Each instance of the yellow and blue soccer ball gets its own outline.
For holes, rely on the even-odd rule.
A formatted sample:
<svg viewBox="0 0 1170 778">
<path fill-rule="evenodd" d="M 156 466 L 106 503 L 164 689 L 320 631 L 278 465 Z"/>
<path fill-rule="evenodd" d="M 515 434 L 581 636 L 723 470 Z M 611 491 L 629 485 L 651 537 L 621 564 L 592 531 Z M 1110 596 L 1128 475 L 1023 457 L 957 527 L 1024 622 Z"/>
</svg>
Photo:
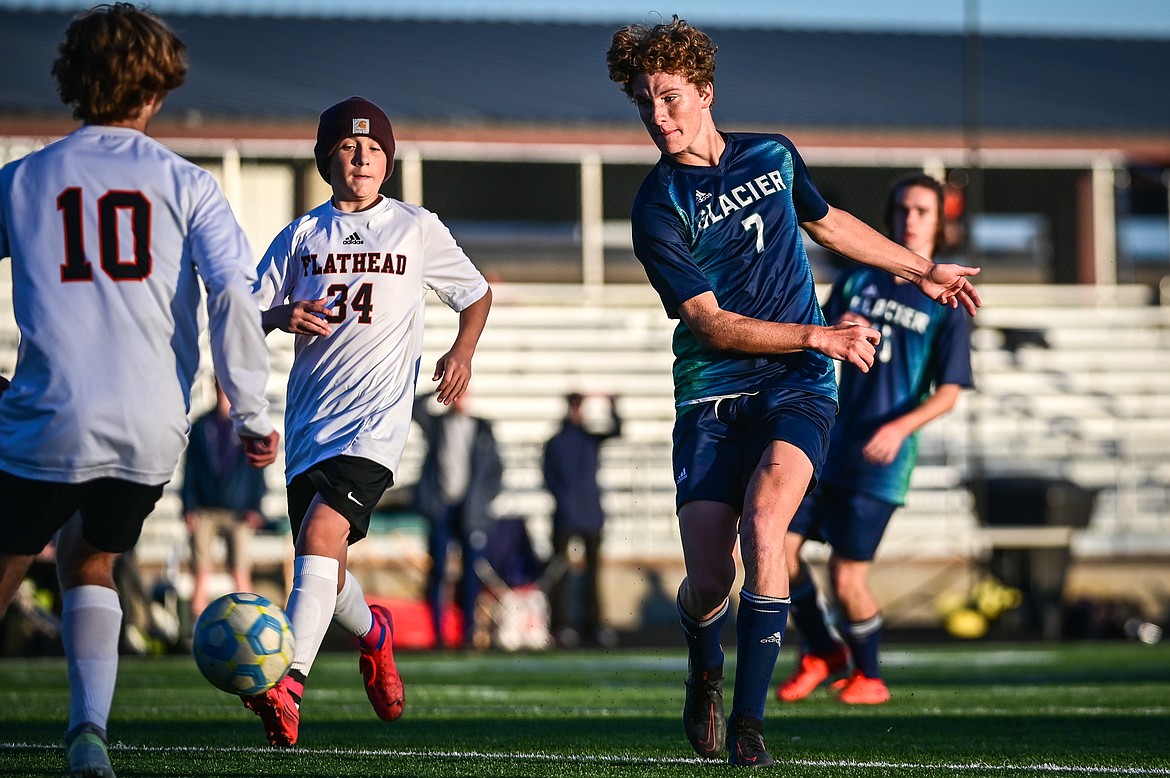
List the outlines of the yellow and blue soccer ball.
<svg viewBox="0 0 1170 778">
<path fill-rule="evenodd" d="M 252 593 L 232 593 L 221 596 L 211 603 L 198 618 L 194 627 L 192 648 L 195 661 L 201 672 L 213 686 L 227 692 L 239 695 L 253 695 L 261 693 L 276 685 L 286 674 L 293 658 L 295 645 L 294 637 L 284 611 L 265 597 Z"/>
</svg>

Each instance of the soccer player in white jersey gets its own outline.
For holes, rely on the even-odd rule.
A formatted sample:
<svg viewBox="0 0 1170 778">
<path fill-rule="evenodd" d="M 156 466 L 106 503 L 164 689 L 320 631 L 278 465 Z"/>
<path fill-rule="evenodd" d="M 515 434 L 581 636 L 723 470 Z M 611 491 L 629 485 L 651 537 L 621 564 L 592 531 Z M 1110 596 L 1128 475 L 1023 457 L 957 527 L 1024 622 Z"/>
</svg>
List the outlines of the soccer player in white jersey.
<svg viewBox="0 0 1170 778">
<path fill-rule="evenodd" d="M 367 605 L 361 586 L 346 568 L 348 546 L 366 536 L 373 507 L 393 481 L 409 430 L 422 349 L 424 299 L 429 289 L 460 315 L 454 345 L 436 362 L 437 400 L 449 405 L 465 393 L 471 374 L 471 361 L 490 309 L 492 290 L 434 213 L 382 196 L 379 190 L 393 170 L 394 139 L 390 122 L 378 105 L 354 96 L 323 111 L 314 152 L 318 170 L 334 191 L 331 199 L 288 225 L 272 242 L 261 262 L 255 293 L 266 332 L 277 328 L 296 335 L 295 356 L 288 380 L 285 426 L 289 515 L 295 540 L 294 578 L 286 610 L 298 643 L 288 677 L 266 694 L 243 698 L 246 706 L 261 717 L 270 744 L 291 747 L 298 740 L 299 708 L 307 677 L 331 619 L 358 638 L 361 667 L 368 697 L 378 716 L 387 721 L 400 717 L 404 702 L 403 687 L 392 657 L 393 620 L 388 608 Z"/>
<path fill-rule="evenodd" d="M 12 257 L 14 314 L 21 336 L 13 382 L 0 398 L 0 613 L 7 607 L 33 558 L 57 534 L 58 569 L 63 593 L 62 633 L 71 691 L 66 747 L 70 776 L 113 776 L 106 744 L 106 727 L 114 689 L 122 615 L 112 573 L 117 556 L 135 546 L 145 520 L 172 476 L 187 439 L 190 389 L 198 367 L 200 284 L 206 286 L 214 368 L 232 403 L 234 423 L 255 466 L 274 462 L 279 438 L 267 414 L 268 357 L 259 314 L 249 293 L 256 274 L 249 245 L 213 178 L 144 134 L 168 92 L 181 85 L 186 75 L 185 46 L 161 20 L 126 3 L 83 12 L 69 25 L 53 68 L 60 96 L 85 125 L 65 138 L 0 169 L 0 258 Z"/>
</svg>

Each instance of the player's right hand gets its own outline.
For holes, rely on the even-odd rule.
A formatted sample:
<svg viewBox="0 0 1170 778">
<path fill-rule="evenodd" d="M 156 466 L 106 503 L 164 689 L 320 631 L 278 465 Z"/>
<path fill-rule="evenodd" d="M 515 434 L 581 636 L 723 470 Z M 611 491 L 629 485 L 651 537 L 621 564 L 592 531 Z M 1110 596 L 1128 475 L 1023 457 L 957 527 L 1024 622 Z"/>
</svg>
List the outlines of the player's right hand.
<svg viewBox="0 0 1170 778">
<path fill-rule="evenodd" d="M 324 318 L 331 315 L 331 309 L 325 304 L 329 297 L 316 300 L 305 300 L 274 307 L 262 313 L 262 321 L 266 331 L 276 328 L 296 335 L 327 336 L 331 334 L 330 323 Z"/>
<path fill-rule="evenodd" d="M 241 439 L 249 465 L 259 468 L 265 467 L 274 463 L 277 457 L 280 434 L 275 430 L 264 437 L 245 436 L 241 435 Z"/>
<path fill-rule="evenodd" d="M 871 327 L 848 321 L 819 329 L 817 341 L 813 346 L 814 350 L 833 359 L 854 365 L 865 374 L 874 362 L 877 347 L 881 338 L 879 331 Z"/>
</svg>

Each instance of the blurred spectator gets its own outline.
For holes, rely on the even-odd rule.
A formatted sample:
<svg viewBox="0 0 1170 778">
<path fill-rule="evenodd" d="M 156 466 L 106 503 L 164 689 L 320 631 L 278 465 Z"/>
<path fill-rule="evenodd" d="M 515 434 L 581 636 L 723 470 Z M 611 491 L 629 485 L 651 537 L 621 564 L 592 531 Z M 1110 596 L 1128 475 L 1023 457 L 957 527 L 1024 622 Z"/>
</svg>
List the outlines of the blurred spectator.
<svg viewBox="0 0 1170 778">
<path fill-rule="evenodd" d="M 573 612 L 574 587 L 571 575 L 562 575 L 553 586 L 550 599 L 552 632 L 558 646 L 571 647 L 579 644 L 582 634 L 588 640 L 600 645 L 613 645 L 615 635 L 601 624 L 598 588 L 601 536 L 605 517 L 601 503 L 601 494 L 598 482 L 599 450 L 603 442 L 621 434 L 622 424 L 613 395 L 608 396 L 610 423 L 608 430 L 601 432 L 588 431 L 584 426 L 583 395 L 575 393 L 566 396 L 567 412 L 560 430 L 544 444 L 543 471 L 545 485 L 555 500 L 552 526 L 554 558 L 567 568 L 568 547 L 574 538 L 579 539 L 585 549 L 581 591 L 582 618 L 578 625 Z"/>
<path fill-rule="evenodd" d="M 442 414 L 432 414 L 426 409 L 430 397 L 429 393 L 416 398 L 413 415 L 427 440 L 427 452 L 420 477 L 413 496 L 414 509 L 430 521 L 428 548 L 432 564 L 426 588 L 426 595 L 434 627 L 436 648 L 446 647 L 443 626 L 446 601 L 446 573 L 448 552 L 452 542 L 459 545 L 462 559 L 460 576 L 454 601 L 462 611 L 463 645 L 473 646 L 476 600 L 481 590 L 481 583 L 475 568 L 476 560 L 483 555 L 492 518 L 488 507 L 501 490 L 503 465 L 491 425 L 488 421 L 471 416 L 467 412 L 468 395 L 462 395 Z"/>
<path fill-rule="evenodd" d="M 264 524 L 260 503 L 266 492 L 263 470 L 248 465 L 243 447 L 233 428 L 228 397 L 216 382 L 217 403 L 214 409 L 197 419 L 191 428 L 186 456 L 181 494 L 185 520 L 191 535 L 191 565 L 194 583 L 190 606 L 193 617 L 198 617 L 210 600 L 209 583 L 213 567 L 213 543 L 221 535 L 227 546 L 227 565 L 232 576 L 234 591 L 253 592 L 250 547 L 254 531 Z"/>
</svg>

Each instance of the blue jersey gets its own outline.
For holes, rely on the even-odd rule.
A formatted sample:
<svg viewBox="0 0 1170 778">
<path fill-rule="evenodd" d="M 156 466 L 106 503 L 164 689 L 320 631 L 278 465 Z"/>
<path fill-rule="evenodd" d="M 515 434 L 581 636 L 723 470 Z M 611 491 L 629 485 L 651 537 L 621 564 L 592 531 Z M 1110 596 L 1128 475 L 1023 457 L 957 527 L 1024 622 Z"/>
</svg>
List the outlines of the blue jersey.
<svg viewBox="0 0 1170 778">
<path fill-rule="evenodd" d="M 865 317 L 882 336 L 874 364 L 867 374 L 848 364 L 842 366 L 840 385 L 840 412 L 831 432 L 829 454 L 821 478 L 823 482 L 851 489 L 899 505 L 904 503 L 918 448 L 918 432 L 907 438 L 894 462 L 886 466 L 867 463 L 860 452 L 879 427 L 919 406 L 939 384 L 952 384 L 967 387 L 973 385 L 967 319 L 964 309 L 938 305 L 911 283 L 900 283 L 884 272 L 869 267 L 846 271 L 835 283 L 824 310 L 830 321 L 837 321 L 847 310 Z"/>
<path fill-rule="evenodd" d="M 813 274 L 800 235 L 799 222 L 818 221 L 828 213 L 828 205 L 817 191 L 797 150 L 785 136 L 740 133 L 725 135 L 726 147 L 717 166 L 687 166 L 664 156 L 645 180 L 632 206 L 633 248 L 670 317 L 677 318 L 680 304 L 698 295 L 712 291 L 722 309 L 764 321 L 820 325 L 825 323 L 815 293 Z M 705 350 L 684 322 L 678 324 L 673 339 L 675 396 L 678 403 L 774 388 L 797 389 L 836 398 L 832 360 L 811 350 L 781 355 L 747 355 Z"/>
</svg>

